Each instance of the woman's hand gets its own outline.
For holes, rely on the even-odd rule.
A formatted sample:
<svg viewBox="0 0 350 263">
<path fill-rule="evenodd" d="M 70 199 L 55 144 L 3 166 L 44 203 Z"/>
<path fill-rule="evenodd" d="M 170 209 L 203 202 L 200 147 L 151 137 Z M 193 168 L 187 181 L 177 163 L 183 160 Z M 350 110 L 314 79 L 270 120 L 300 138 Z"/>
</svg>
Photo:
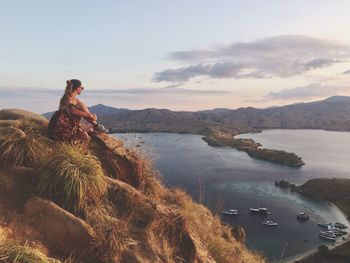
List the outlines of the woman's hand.
<svg viewBox="0 0 350 263">
<path fill-rule="evenodd" d="M 96 114 L 90 113 L 89 114 L 89 118 L 90 118 L 94 121 L 98 120 L 97 119 L 97 118 Z"/>
</svg>

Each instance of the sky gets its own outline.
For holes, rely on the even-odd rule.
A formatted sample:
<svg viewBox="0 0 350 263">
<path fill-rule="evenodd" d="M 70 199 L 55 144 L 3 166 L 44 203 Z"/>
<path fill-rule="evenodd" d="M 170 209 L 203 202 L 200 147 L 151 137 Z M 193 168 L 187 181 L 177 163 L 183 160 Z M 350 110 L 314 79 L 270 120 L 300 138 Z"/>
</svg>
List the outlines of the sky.
<svg viewBox="0 0 350 263">
<path fill-rule="evenodd" d="M 337 95 L 350 96 L 350 18 L 348 14 L 350 1 L 344 0 L 330 1 L 326 0 L 290 1 L 264 0 L 224 0 L 220 1 L 196 0 L 161 1 L 73 0 L 48 1 L 42 0 L 0 0 L 0 108 L 20 108 L 40 113 L 56 110 L 67 79 L 80 79 L 85 88 L 80 98 L 90 106 L 101 103 L 110 106 L 129 109 L 162 108 L 193 111 L 217 108 L 255 107 L 259 108 L 318 100 Z"/>
</svg>

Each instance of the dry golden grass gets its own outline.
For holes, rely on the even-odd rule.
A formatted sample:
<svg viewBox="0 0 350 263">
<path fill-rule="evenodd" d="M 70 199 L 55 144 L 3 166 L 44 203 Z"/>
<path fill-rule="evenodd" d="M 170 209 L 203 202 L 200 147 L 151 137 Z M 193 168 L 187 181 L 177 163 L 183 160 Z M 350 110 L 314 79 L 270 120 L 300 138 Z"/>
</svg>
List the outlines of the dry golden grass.
<svg viewBox="0 0 350 263">
<path fill-rule="evenodd" d="M 179 261 L 175 261 L 175 250 L 176 248 L 172 245 L 170 243 L 167 239 L 161 236 L 155 231 L 148 231 L 145 237 L 147 241 L 147 245 L 148 245 L 150 251 L 153 251 L 153 253 L 160 256 L 164 263 L 165 262 L 174 263 Z"/>
<path fill-rule="evenodd" d="M 89 200 L 97 200 L 106 193 L 107 187 L 103 172 L 99 161 L 95 156 L 88 154 L 81 148 L 67 144 L 60 144 L 54 152 L 39 169 L 39 176 L 37 188 L 37 193 L 41 196 L 47 197 L 66 209 L 76 214 Z"/>
<path fill-rule="evenodd" d="M 219 217 L 213 215 L 207 208 L 202 205 L 195 203 L 186 193 L 179 189 L 169 190 L 164 196 L 164 202 L 178 210 L 178 212 L 186 218 L 186 223 L 189 230 L 198 236 L 203 245 L 204 245 L 216 262 L 220 263 L 243 262 L 265 262 L 261 255 L 248 250 L 243 244 L 235 240 L 232 235 L 230 226 L 223 224 Z"/>
<path fill-rule="evenodd" d="M 138 179 L 139 181 L 139 190 L 146 195 L 155 196 L 153 197 L 159 198 L 164 190 L 164 188 L 161 182 L 161 177 L 159 171 L 157 171 L 154 167 L 154 162 L 149 156 L 143 155 L 139 155 L 140 157 L 138 165 L 139 165 Z"/>
<path fill-rule="evenodd" d="M 115 213 L 112 207 L 108 204 L 107 200 L 102 203 L 96 203 L 91 206 L 86 206 L 84 210 L 86 222 L 91 225 L 97 234 L 92 251 L 98 259 L 104 262 L 119 262 L 124 252 L 132 246 L 136 245 L 138 243 L 131 238 L 129 231 L 129 227 L 126 221 L 121 220 L 115 217 Z"/>
<path fill-rule="evenodd" d="M 46 255 L 39 250 L 31 247 L 27 243 L 23 244 L 19 244 L 14 240 L 0 240 L 0 262 L 9 263 L 15 262 L 18 263 L 60 263 L 60 261 L 52 258 L 47 257 Z"/>
<path fill-rule="evenodd" d="M 5 131 L 3 130 L 0 136 L 0 155 L 1 165 L 6 166 L 23 166 L 32 167 L 37 165 L 45 159 L 51 153 L 52 147 L 52 142 L 48 138 L 44 136 L 34 127 L 36 125 L 30 126 L 29 124 L 25 124 L 26 126 L 20 122 L 19 125 L 24 127 L 23 130 L 19 128 L 15 127 L 7 127 Z"/>
</svg>

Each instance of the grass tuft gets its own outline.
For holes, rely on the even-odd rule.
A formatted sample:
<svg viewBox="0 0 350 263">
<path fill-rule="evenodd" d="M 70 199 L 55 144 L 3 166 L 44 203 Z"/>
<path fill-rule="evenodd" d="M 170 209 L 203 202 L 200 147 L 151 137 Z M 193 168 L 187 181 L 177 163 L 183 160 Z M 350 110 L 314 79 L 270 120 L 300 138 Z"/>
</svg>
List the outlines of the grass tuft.
<svg viewBox="0 0 350 263">
<path fill-rule="evenodd" d="M 60 261 L 52 258 L 49 258 L 39 250 L 31 247 L 26 243 L 23 245 L 21 245 L 16 242 L 12 240 L 4 240 L 0 242 L 0 262 L 10 263 L 14 262 L 19 263 L 60 263 Z"/>
<path fill-rule="evenodd" d="M 103 262 L 120 262 L 123 253 L 133 246 L 138 243 L 130 237 L 130 235 L 127 222 L 121 220 L 111 215 L 115 215 L 112 207 L 109 207 L 108 202 L 105 203 L 97 203 L 93 206 L 87 206 L 84 210 L 86 218 L 87 223 L 93 227 L 97 234 L 94 244 L 95 249 L 93 250 L 94 256 Z"/>
<path fill-rule="evenodd" d="M 7 127 L 6 130 L 2 130 L 0 137 L 0 155 L 1 165 L 6 166 L 22 166 L 33 167 L 37 165 L 45 159 L 50 153 L 52 148 L 52 144 L 50 140 L 44 136 L 34 128 L 28 125 L 24 132 L 22 129 L 15 127 Z"/>
<path fill-rule="evenodd" d="M 164 189 L 160 179 L 161 177 L 159 171 L 158 171 L 154 168 L 154 164 L 152 159 L 144 154 L 139 154 L 140 157 L 138 161 L 139 170 L 137 176 L 138 176 L 139 186 L 139 190 L 145 194 L 157 198 L 163 193 Z"/>
<path fill-rule="evenodd" d="M 37 193 L 41 196 L 47 197 L 66 209 L 76 214 L 80 210 L 86 205 L 89 200 L 97 200 L 106 193 L 107 186 L 99 160 L 95 156 L 85 153 L 83 148 L 66 144 L 60 144 L 54 154 L 49 158 L 47 160 L 39 170 L 39 180 L 37 188 Z"/>
</svg>

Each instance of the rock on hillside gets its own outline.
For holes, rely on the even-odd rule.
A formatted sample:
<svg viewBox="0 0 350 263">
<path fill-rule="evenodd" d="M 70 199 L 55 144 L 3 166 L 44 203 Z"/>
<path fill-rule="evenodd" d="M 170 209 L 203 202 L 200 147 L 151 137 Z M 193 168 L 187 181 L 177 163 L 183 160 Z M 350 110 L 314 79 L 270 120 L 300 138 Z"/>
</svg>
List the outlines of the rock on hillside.
<svg viewBox="0 0 350 263">
<path fill-rule="evenodd" d="M 0 110 L 0 123 L 4 123 L 6 126 L 6 123 L 11 124 L 13 121 L 21 119 L 26 119 L 43 125 L 47 125 L 48 121 L 44 116 L 27 111 L 19 109 L 2 109 L 4 110 Z"/>
<path fill-rule="evenodd" d="M 104 262 L 195 262 L 202 263 L 221 262 L 225 263 L 234 262 L 265 262 L 262 256 L 247 249 L 244 243 L 245 233 L 242 228 L 233 229 L 225 225 L 204 206 L 196 203 L 184 192 L 178 189 L 169 189 L 162 185 L 158 173 L 153 167 L 151 162 L 134 151 L 124 147 L 121 141 L 104 134 L 94 134 L 92 142 L 87 149 L 65 144 L 47 143 L 47 157 L 27 167 L 17 167 L 0 159 L 0 258 L 6 261 L 29 262 L 28 257 L 42 258 L 31 262 L 85 262 L 89 263 Z M 1 111 L 6 120 L 13 118 L 14 122 L 3 122 L 4 126 L 0 130 L 0 156 L 3 156 L 5 147 L 15 151 L 20 149 L 17 163 L 27 164 L 20 159 L 38 160 L 30 157 L 38 151 L 32 143 L 34 136 L 46 137 L 45 122 L 37 122 L 35 114 L 30 115 L 34 126 L 28 129 L 28 122 L 22 122 L 20 118 L 27 116 L 27 112 L 16 111 L 17 115 L 6 115 L 6 111 Z M 14 129 L 11 125 L 15 125 L 15 130 L 22 130 L 23 136 L 18 138 L 9 132 Z M 90 164 L 97 168 L 91 172 Z M 67 202 L 71 202 L 77 206 L 68 206 Z M 99 189 L 98 194 L 90 189 Z M 15 245 L 6 246 L 7 242 Z M 22 143 L 27 146 L 23 150 Z M 47 193 L 47 189 L 55 189 Z"/>
</svg>

